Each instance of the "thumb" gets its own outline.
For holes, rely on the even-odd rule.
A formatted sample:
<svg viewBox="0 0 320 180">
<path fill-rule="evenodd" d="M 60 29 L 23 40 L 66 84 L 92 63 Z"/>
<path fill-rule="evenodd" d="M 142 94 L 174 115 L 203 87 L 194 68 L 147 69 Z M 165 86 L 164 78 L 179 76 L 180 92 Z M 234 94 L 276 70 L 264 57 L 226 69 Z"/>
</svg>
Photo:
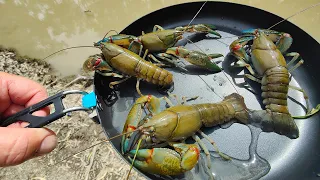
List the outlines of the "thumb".
<svg viewBox="0 0 320 180">
<path fill-rule="evenodd" d="M 51 152 L 55 148 L 57 144 L 57 140 L 56 136 L 54 132 L 48 129 L 42 128 L 16 128 L 0 127 L 0 167 L 15 165 L 19 164 L 31 158 Z"/>
</svg>

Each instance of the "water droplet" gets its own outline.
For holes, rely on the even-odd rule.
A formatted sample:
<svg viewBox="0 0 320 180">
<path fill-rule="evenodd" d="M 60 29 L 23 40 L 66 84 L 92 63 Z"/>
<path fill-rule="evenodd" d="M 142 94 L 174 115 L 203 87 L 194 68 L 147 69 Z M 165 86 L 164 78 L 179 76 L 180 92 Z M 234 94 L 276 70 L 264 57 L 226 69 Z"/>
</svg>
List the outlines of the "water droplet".
<svg viewBox="0 0 320 180">
<path fill-rule="evenodd" d="M 213 77 L 214 82 L 215 81 L 216 81 L 217 76 L 215 74 Z"/>
</svg>

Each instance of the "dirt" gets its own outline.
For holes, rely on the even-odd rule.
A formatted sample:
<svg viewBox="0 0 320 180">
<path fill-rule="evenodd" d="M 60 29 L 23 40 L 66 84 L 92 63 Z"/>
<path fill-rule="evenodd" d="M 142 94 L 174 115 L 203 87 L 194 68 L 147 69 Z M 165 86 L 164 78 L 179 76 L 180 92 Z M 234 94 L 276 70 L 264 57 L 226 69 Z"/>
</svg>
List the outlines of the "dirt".
<svg viewBox="0 0 320 180">
<path fill-rule="evenodd" d="M 102 141 L 106 139 L 101 126 L 92 121 L 85 112 L 74 112 L 70 116 L 66 116 L 57 121 L 47 126 L 57 134 L 58 140 L 58 144 L 55 150 L 47 155 L 26 161 L 26 162 L 16 166 L 4 168 L 0 168 L 0 179 L 5 180 L 13 180 L 11 179 L 22 180 L 28 179 L 37 180 L 52 180 L 57 179 L 61 180 L 80 179 L 95 179 L 99 180 L 108 179 L 125 179 L 129 170 L 130 165 L 124 161 L 109 143 Z M 88 92 L 92 91 L 92 80 L 81 80 L 65 88 L 76 76 L 62 77 L 57 77 L 50 65 L 45 62 L 26 57 L 21 57 L 13 50 L 5 50 L 0 47 L 0 71 L 2 71 L 26 77 L 40 83 L 47 88 L 49 95 L 52 95 L 61 90 L 84 90 Z M 71 107 L 81 105 L 80 95 L 72 95 L 65 98 L 64 103 L 66 107 Z M 145 179 L 133 170 L 130 175 L 130 179 Z M 91 146 L 100 142 L 101 144 L 75 155 L 74 154 Z"/>
</svg>

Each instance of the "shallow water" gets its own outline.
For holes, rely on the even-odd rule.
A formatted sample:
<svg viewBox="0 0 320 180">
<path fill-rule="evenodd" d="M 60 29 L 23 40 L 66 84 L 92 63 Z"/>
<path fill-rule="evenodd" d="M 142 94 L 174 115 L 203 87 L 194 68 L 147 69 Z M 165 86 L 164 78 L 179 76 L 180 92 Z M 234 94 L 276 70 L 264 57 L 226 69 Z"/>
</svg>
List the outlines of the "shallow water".
<svg viewBox="0 0 320 180">
<path fill-rule="evenodd" d="M 41 59 L 56 51 L 66 47 L 82 45 L 91 45 L 103 37 L 106 32 L 112 29 L 120 31 L 136 19 L 158 9 L 175 4 L 192 1 L 190 0 L 174 0 L 170 1 L 160 0 L 110 0 L 106 1 L 102 0 L 46 0 L 42 1 L 20 0 L 0 0 L 0 17 L 1 21 L 0 28 L 0 45 L 17 49 L 20 54 Z M 70 75 L 78 72 L 83 62 L 89 56 L 100 51 L 92 48 L 84 48 L 82 49 L 75 49 L 66 51 L 49 58 L 48 61 L 63 75 Z M 237 0 L 232 2 L 245 4 L 263 9 L 279 15 L 283 17 L 287 17 L 295 12 L 300 10 L 305 7 L 315 4 L 318 0 L 295 1 L 281 0 L 262 1 L 258 0 Z M 290 20 L 320 41 L 320 33 L 314 24 L 320 24 L 319 6 L 301 14 Z"/>
</svg>

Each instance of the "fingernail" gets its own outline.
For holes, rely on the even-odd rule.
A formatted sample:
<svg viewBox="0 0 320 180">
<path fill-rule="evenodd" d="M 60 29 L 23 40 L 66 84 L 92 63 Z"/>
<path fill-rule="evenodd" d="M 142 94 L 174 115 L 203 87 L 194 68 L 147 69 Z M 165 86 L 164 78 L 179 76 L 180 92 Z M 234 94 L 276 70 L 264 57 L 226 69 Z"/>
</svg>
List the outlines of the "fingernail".
<svg viewBox="0 0 320 180">
<path fill-rule="evenodd" d="M 37 155 L 39 155 L 46 154 L 50 152 L 56 147 L 57 143 L 57 137 L 54 135 L 49 135 L 51 136 L 47 136 L 42 142 L 38 151 L 37 150 Z"/>
</svg>

